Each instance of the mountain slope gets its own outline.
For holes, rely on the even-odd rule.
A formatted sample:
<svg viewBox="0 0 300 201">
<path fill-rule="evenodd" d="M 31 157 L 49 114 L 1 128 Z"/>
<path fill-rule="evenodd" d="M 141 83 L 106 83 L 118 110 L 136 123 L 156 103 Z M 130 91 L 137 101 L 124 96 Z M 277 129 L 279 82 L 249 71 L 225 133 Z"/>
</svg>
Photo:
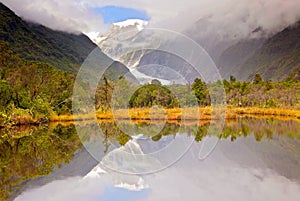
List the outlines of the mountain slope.
<svg viewBox="0 0 300 201">
<path fill-rule="evenodd" d="M 25 22 L 12 11 L 0 2 L 0 40 L 9 42 L 14 52 L 20 55 L 21 58 L 49 63 L 59 69 L 71 72 L 76 72 L 86 57 L 96 46 L 88 37 L 82 34 L 78 35 L 66 33 L 58 31 L 54 31 L 41 25 L 34 24 Z"/>
<path fill-rule="evenodd" d="M 242 79 L 252 79 L 256 73 L 260 73 L 266 79 L 272 79 L 279 80 L 285 78 L 292 73 L 294 73 L 300 69 L 300 29 L 299 22 L 293 26 L 287 28 L 271 37 L 246 60 L 239 68 L 236 72 L 237 78 Z"/>
<path fill-rule="evenodd" d="M 265 39 L 261 38 L 262 39 L 249 39 L 240 41 L 236 43 L 228 48 L 222 53 L 218 59 L 217 64 L 218 67 L 223 78 L 228 79 L 231 75 L 238 76 L 238 72 L 242 71 L 242 64 L 254 54 L 254 52 L 264 44 Z"/>
</svg>

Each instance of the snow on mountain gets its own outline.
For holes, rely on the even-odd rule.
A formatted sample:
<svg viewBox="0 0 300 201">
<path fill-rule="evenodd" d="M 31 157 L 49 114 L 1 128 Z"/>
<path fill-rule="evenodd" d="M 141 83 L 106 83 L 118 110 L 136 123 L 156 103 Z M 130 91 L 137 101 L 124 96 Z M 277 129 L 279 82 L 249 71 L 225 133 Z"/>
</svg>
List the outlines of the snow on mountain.
<svg viewBox="0 0 300 201">
<path fill-rule="evenodd" d="M 139 68 L 129 68 L 131 74 L 134 75 L 141 85 L 142 84 L 147 84 L 151 83 L 151 81 L 155 79 L 160 81 L 163 85 L 170 85 L 175 83 L 178 84 L 186 84 L 186 82 L 184 80 L 180 79 L 175 80 L 171 79 L 170 80 L 162 79 L 157 77 L 153 77 L 145 74 L 139 71 Z"/>
<path fill-rule="evenodd" d="M 112 37 L 123 32 L 132 31 L 137 30 L 135 31 L 139 32 L 145 28 L 148 24 L 148 21 L 146 21 L 138 19 L 129 19 L 124 21 L 113 23 L 111 24 L 109 30 L 106 32 L 94 32 L 86 33 L 86 34 L 90 39 L 101 47 L 101 43 L 108 38 Z"/>
<path fill-rule="evenodd" d="M 138 19 L 129 19 L 121 22 L 113 23 L 112 26 L 114 27 L 125 28 L 130 26 L 134 26 L 138 31 L 140 31 L 145 28 L 148 24 L 148 21 L 146 21 Z"/>
<path fill-rule="evenodd" d="M 133 175 L 120 174 L 109 169 L 106 167 L 112 167 L 108 164 L 126 167 L 130 167 L 132 161 L 126 159 L 135 159 L 131 157 L 128 158 L 128 154 L 131 153 L 133 157 L 137 155 L 142 155 L 144 154 L 140 146 L 137 141 L 138 139 L 142 138 L 142 135 L 138 135 L 133 137 L 135 138 L 129 141 L 123 147 L 117 148 L 104 157 L 101 162 L 97 165 L 85 176 L 84 176 L 82 181 L 93 179 L 97 179 L 110 180 L 115 188 L 120 188 L 125 189 L 131 191 L 142 191 L 150 188 L 148 184 L 146 184 L 144 180 L 141 176 Z M 146 167 L 154 164 L 152 163 L 156 161 L 142 160 L 142 161 Z M 141 165 L 136 166 L 142 168 L 144 167 L 141 163 Z M 109 157 L 112 155 L 117 157 Z M 118 157 L 118 161 L 114 160 Z"/>
<path fill-rule="evenodd" d="M 154 76 L 147 75 L 147 73 L 141 72 L 141 68 L 135 68 L 138 66 L 141 59 L 144 55 L 145 51 L 132 52 L 129 54 L 124 54 L 123 49 L 119 47 L 122 47 L 122 44 L 118 43 L 118 38 L 121 41 L 125 39 L 132 40 L 137 40 L 142 44 L 137 44 L 144 46 L 145 43 L 152 43 L 157 45 L 158 42 L 154 43 L 152 38 L 146 38 L 143 41 L 138 34 L 148 25 L 148 21 L 137 19 L 129 19 L 124 21 L 115 23 L 112 24 L 109 31 L 101 34 L 96 32 L 89 33 L 89 37 L 93 39 L 98 45 L 104 53 L 113 59 L 120 62 L 129 68 L 132 75 L 134 75 L 140 84 L 144 84 L 151 83 L 152 80 L 155 79 L 159 80 L 163 85 L 169 85 L 174 83 L 181 84 L 185 84 L 185 81 L 177 78 L 177 76 L 175 80 L 173 75 L 169 80 L 168 77 L 162 78 Z M 127 49 L 123 46 L 124 50 Z"/>
<path fill-rule="evenodd" d="M 91 33 L 86 33 L 86 34 L 94 43 L 99 44 L 99 43 L 107 38 L 104 34 L 103 36 L 100 32 L 89 32 Z"/>
</svg>

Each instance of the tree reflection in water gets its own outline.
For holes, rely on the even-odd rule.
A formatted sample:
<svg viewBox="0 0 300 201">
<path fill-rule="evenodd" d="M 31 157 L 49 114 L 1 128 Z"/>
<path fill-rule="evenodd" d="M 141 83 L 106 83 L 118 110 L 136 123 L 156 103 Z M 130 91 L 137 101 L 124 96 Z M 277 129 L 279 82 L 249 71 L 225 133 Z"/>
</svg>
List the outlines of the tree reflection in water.
<svg viewBox="0 0 300 201">
<path fill-rule="evenodd" d="M 75 151 L 81 149 L 82 145 L 76 131 L 74 123 L 65 123 L 35 127 L 31 126 L 27 127 L 16 127 L 12 129 L 0 129 L 0 186 L 1 190 L 0 195 L 0 200 L 5 200 L 9 198 L 10 194 L 16 192 L 23 182 L 31 179 L 37 177 L 50 174 L 56 166 L 59 168 L 62 164 L 67 163 L 71 160 L 74 155 Z M 178 135 L 187 135 L 194 138 L 197 143 L 203 140 L 208 134 L 208 128 L 212 131 L 216 130 L 219 125 L 217 121 L 185 122 L 182 124 L 179 122 L 171 122 L 164 124 L 164 122 L 141 122 L 129 123 L 125 121 L 116 123 L 109 121 L 99 121 L 99 125 L 103 131 L 102 142 L 105 148 L 103 152 L 107 152 L 109 147 L 113 144 L 123 145 L 131 139 L 133 135 L 141 133 L 145 127 L 149 127 L 148 131 L 145 135 L 146 138 L 150 139 L 155 143 L 167 136 L 174 138 Z M 277 136 L 287 136 L 294 139 L 300 139 L 300 122 L 293 120 L 285 120 L 254 118 L 245 118 L 234 120 L 228 120 L 225 125 L 222 133 L 209 132 L 221 139 L 226 139 L 234 141 L 242 137 L 254 136 L 259 143 L 264 138 L 270 140 Z M 148 126 L 151 123 L 163 125 L 158 133 L 154 128 Z M 97 133 L 86 133 L 86 138 L 89 138 Z M 126 128 L 127 133 L 118 128 L 121 126 Z"/>
</svg>

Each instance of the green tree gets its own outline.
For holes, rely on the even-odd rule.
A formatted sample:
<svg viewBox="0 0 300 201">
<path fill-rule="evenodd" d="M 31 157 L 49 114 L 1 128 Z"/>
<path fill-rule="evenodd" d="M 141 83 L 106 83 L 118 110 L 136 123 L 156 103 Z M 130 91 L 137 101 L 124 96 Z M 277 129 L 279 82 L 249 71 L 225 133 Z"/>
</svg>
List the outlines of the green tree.
<svg viewBox="0 0 300 201">
<path fill-rule="evenodd" d="M 255 74 L 254 78 L 253 79 L 253 84 L 262 84 L 263 82 L 263 80 L 260 74 Z"/>
<path fill-rule="evenodd" d="M 12 99 L 12 89 L 9 83 L 5 80 L 0 80 L 0 110 L 1 111 L 5 110 L 8 104 L 9 104 Z"/>
<path fill-rule="evenodd" d="M 176 102 L 172 99 L 176 99 L 176 98 L 167 87 L 150 84 L 147 84 L 135 91 L 131 98 L 130 99 L 129 103 L 130 107 L 150 107 L 154 105 L 159 105 L 165 107 L 173 107 L 172 103 Z"/>
<path fill-rule="evenodd" d="M 114 87 L 114 83 L 105 77 L 104 77 L 101 83 L 97 88 L 95 99 L 96 109 L 102 111 L 106 111 L 110 109 L 111 107 L 111 101 Z"/>
<path fill-rule="evenodd" d="M 230 77 L 230 83 L 232 83 L 236 82 L 236 78 L 232 75 Z"/>
<path fill-rule="evenodd" d="M 114 87 L 112 99 L 112 105 L 116 108 L 126 108 L 129 104 L 130 97 L 128 96 L 130 95 L 135 91 L 136 87 L 134 86 L 128 81 L 123 77 L 120 77 L 118 81 L 114 84 Z"/>
<path fill-rule="evenodd" d="M 208 94 L 208 90 L 206 84 L 201 79 L 197 78 L 194 81 L 193 85 L 192 83 L 192 90 L 194 91 L 195 95 L 198 100 L 198 104 L 201 105 L 205 105 L 203 104 L 207 103 Z"/>
<path fill-rule="evenodd" d="M 155 85 L 160 86 L 162 85 L 160 81 L 156 79 L 153 79 L 151 82 L 151 84 Z"/>
</svg>

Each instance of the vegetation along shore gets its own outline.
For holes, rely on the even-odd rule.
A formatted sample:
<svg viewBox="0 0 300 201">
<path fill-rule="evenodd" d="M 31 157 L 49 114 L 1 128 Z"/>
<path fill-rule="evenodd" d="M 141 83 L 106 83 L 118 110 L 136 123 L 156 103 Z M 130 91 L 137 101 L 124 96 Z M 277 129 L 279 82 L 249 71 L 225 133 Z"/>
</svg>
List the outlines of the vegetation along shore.
<svg viewBox="0 0 300 201">
<path fill-rule="evenodd" d="M 183 113 L 187 119 L 208 119 L 213 118 L 211 114 L 211 102 L 209 93 L 222 82 L 226 93 L 226 118 L 236 118 L 242 115 L 265 115 L 284 116 L 299 119 L 300 99 L 300 82 L 294 74 L 281 81 L 264 80 L 257 73 L 252 81 L 240 81 L 231 76 L 229 80 L 224 80 L 213 83 L 206 83 L 197 78 L 191 85 L 184 85 L 176 84 L 164 86 L 157 80 L 153 80 L 152 83 L 146 84 L 139 88 L 132 96 L 129 102 L 129 108 L 130 118 L 135 119 L 150 119 L 149 113 L 159 115 L 153 118 L 181 119 Z M 1 96 L 0 107 L 0 127 L 6 127 L 14 125 L 35 124 L 52 121 L 66 121 L 84 119 L 90 118 L 90 114 L 87 114 L 73 117 L 71 98 L 75 75 L 69 72 L 57 70 L 49 64 L 22 59 L 12 51 L 8 43 L 2 42 L 0 44 L 1 59 L 0 78 L 0 92 Z M 113 118 L 110 101 L 113 95 L 115 85 L 124 87 L 117 89 L 126 95 L 132 84 L 121 76 L 118 78 L 109 78 L 109 74 L 99 85 L 95 97 L 95 104 L 97 112 L 97 118 L 102 119 L 106 119 Z M 114 118 L 128 118 L 122 107 L 124 100 L 120 97 L 115 116 Z M 192 116 L 198 108 L 200 117 Z M 159 109 L 152 111 L 155 105 L 166 110 Z M 180 105 L 184 105 L 184 109 L 179 109 Z M 196 102 L 190 97 L 196 97 Z M 176 91 L 176 96 L 172 92 Z"/>
</svg>

